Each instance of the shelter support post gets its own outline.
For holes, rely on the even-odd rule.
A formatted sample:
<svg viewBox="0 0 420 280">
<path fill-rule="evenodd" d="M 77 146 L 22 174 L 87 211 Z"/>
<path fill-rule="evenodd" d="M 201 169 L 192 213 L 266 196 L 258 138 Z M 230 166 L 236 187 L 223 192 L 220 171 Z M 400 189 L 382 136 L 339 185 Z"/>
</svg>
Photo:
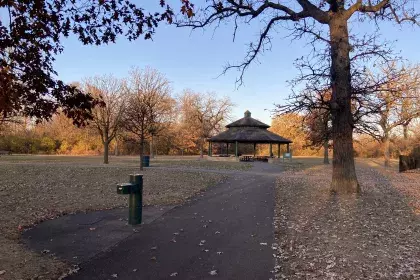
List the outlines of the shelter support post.
<svg viewBox="0 0 420 280">
<path fill-rule="evenodd" d="M 208 156 L 211 156 L 211 143 L 209 140 L 208 147 Z"/>
<path fill-rule="evenodd" d="M 278 157 L 279 159 L 281 155 L 280 152 L 280 142 L 278 145 Z"/>
<path fill-rule="evenodd" d="M 287 145 L 287 153 L 290 153 L 290 147 L 288 142 Z"/>
<path fill-rule="evenodd" d="M 228 157 L 229 153 L 229 143 L 226 143 L 226 154 Z"/>
<path fill-rule="evenodd" d="M 254 143 L 254 158 L 256 155 L 256 143 Z"/>
<path fill-rule="evenodd" d="M 238 141 L 235 141 L 235 157 L 238 157 Z"/>
<path fill-rule="evenodd" d="M 272 151 L 272 143 L 270 143 L 269 146 L 269 155 L 271 158 L 273 154 Z"/>
</svg>

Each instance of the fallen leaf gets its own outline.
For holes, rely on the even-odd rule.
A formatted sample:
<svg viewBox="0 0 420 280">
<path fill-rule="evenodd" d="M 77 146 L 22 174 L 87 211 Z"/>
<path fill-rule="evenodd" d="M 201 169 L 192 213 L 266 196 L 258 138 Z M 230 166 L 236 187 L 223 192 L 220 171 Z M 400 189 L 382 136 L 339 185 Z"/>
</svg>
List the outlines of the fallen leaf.
<svg viewBox="0 0 420 280">
<path fill-rule="evenodd" d="M 179 274 L 176 272 L 174 272 L 169 275 L 172 277 L 176 276 Z"/>
<path fill-rule="evenodd" d="M 217 271 L 218 270 L 213 270 L 208 273 L 213 276 L 214 276 L 218 274 Z"/>
</svg>

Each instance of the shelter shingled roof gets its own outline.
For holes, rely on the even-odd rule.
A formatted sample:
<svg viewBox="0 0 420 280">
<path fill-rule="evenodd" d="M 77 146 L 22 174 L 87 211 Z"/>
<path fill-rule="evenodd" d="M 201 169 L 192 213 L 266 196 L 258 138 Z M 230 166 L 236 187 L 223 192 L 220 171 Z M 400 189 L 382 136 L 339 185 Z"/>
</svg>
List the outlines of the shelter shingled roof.
<svg viewBox="0 0 420 280">
<path fill-rule="evenodd" d="M 245 111 L 244 117 L 226 126 L 227 130 L 209 139 L 210 142 L 231 142 L 254 143 L 276 143 L 283 144 L 292 143 L 292 141 L 274 133 L 268 130 L 267 130 L 270 126 L 262 122 L 251 117 L 251 113 L 249 111 Z"/>
</svg>

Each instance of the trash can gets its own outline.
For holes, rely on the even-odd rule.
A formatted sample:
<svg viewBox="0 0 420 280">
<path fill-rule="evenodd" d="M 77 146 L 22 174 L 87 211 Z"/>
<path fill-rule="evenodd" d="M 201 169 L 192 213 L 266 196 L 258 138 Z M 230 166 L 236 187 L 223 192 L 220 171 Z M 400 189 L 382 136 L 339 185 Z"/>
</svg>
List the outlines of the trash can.
<svg viewBox="0 0 420 280">
<path fill-rule="evenodd" d="M 150 156 L 146 155 L 144 156 L 143 157 L 143 167 L 149 167 L 150 165 Z"/>
</svg>

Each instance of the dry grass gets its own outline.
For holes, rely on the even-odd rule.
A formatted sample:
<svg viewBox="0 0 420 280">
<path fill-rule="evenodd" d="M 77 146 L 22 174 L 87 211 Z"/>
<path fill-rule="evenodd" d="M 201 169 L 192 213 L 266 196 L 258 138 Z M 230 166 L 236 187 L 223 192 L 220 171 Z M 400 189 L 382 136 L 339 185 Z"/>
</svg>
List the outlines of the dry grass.
<svg viewBox="0 0 420 280">
<path fill-rule="evenodd" d="M 252 166 L 251 164 L 243 162 L 229 162 L 217 161 L 195 160 L 157 160 L 152 162 L 152 166 L 160 167 L 173 168 L 178 168 L 199 169 L 203 169 L 210 170 L 208 169 L 223 170 L 235 170 L 244 171 L 249 170 Z"/>
<path fill-rule="evenodd" d="M 0 253 L 0 270 L 5 272 L 0 279 L 29 279 L 38 277 L 44 279 L 55 279 L 63 270 L 68 269 L 67 265 L 57 260 L 31 252 L 19 243 L 20 232 L 25 228 L 47 219 L 51 219 L 61 215 L 81 211 L 113 208 L 127 206 L 127 196 L 116 195 L 116 184 L 128 181 L 128 175 L 137 172 L 137 165 L 133 159 L 126 159 L 115 162 L 109 166 L 98 164 L 98 157 L 11 157 L 0 158 Z M 225 178 L 221 175 L 212 173 L 195 171 L 173 171 L 153 169 L 144 169 L 144 204 L 149 205 L 179 204 L 211 185 L 217 184 Z"/>
<path fill-rule="evenodd" d="M 275 162 L 275 164 L 281 165 L 286 172 L 287 173 L 292 172 L 292 173 L 296 172 L 323 165 L 323 158 L 321 157 L 303 157 L 298 156 L 300 157 L 293 157 L 292 160 L 285 159 L 283 162 L 282 158 L 280 161 Z"/>
<path fill-rule="evenodd" d="M 364 193 L 359 197 L 347 196 L 330 196 L 329 187 L 332 167 L 319 165 L 306 170 L 293 173 L 278 179 L 276 216 L 277 260 L 276 279 L 420 279 L 420 218 L 415 214 L 416 206 L 409 202 L 419 200 L 420 174 L 397 174 L 394 168 L 385 169 L 361 163 L 356 170 Z"/>
</svg>

